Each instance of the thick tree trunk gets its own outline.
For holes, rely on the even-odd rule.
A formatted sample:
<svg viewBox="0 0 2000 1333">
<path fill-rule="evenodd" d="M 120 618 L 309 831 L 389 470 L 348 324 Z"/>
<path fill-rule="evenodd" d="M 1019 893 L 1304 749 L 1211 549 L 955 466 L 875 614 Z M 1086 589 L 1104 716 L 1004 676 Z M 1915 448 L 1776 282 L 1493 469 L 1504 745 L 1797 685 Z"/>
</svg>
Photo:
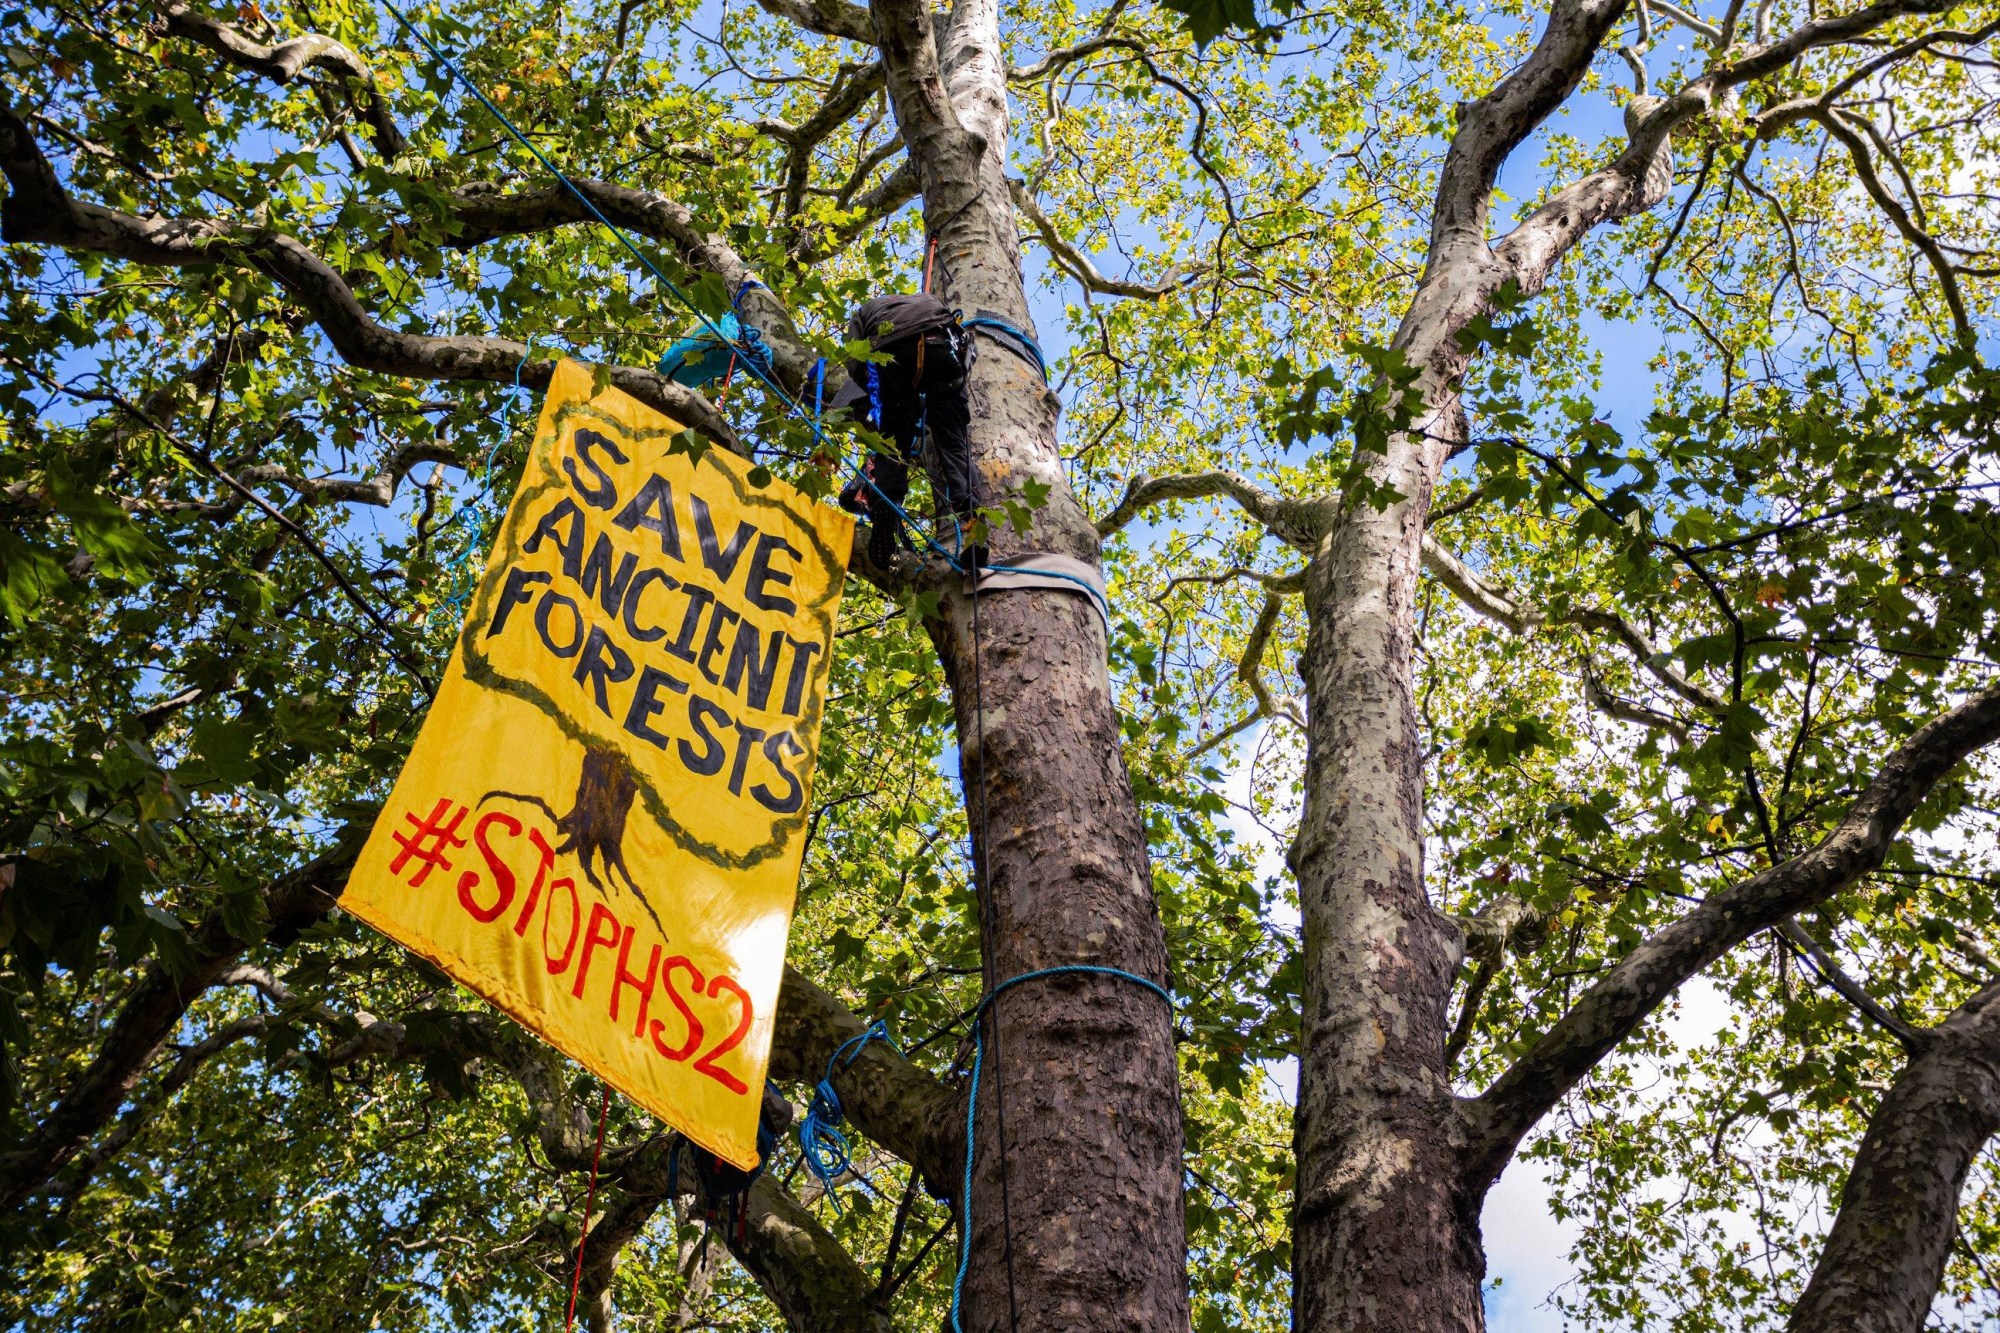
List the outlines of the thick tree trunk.
<svg viewBox="0 0 2000 1333">
<path fill-rule="evenodd" d="M 1428 1333 L 1482 1328 L 1479 1193 L 1464 1188 L 1460 1166 L 1463 1128 L 1446 1072 L 1447 1004 L 1463 948 L 1459 932 L 1426 901 L 1422 854 L 1422 753 L 1412 695 L 1412 641 L 1424 511 L 1440 449 L 1404 439 L 1375 471 L 1410 499 L 1380 511 L 1364 503 L 1349 509 L 1310 561 L 1306 599 L 1312 615 L 1303 670 L 1310 700 L 1306 805 L 1293 860 L 1299 878 L 1305 931 L 1304 1017 L 1295 1140 L 1298 1176 L 1294 1229 L 1294 1320 L 1296 1329 Z"/>
<path fill-rule="evenodd" d="M 1299 878 L 1305 955 L 1299 1100 L 1294 1120 L 1298 1178 L 1294 1225 L 1294 1308 L 1296 1329 L 1442 1333 L 1483 1328 L 1483 1254 L 1477 1221 L 1485 1187 L 1463 1171 L 1468 1124 L 1451 1089 L 1444 1053 L 1453 980 L 1465 953 L 1461 932 L 1427 898 L 1423 866 L 1423 750 L 1414 703 L 1415 604 L 1430 495 L 1451 447 L 1467 435 L 1457 384 L 1468 357 L 1454 335 L 1487 306 L 1503 275 L 1483 240 L 1483 219 L 1459 219 L 1441 203 L 1431 264 L 1392 343 L 1421 373 L 1409 389 L 1416 406 L 1410 429 L 1362 461 L 1376 494 L 1399 496 L 1380 509 L 1366 496 L 1347 501 L 1310 557 L 1305 598 L 1310 628 L 1302 672 L 1309 702 L 1306 801 L 1292 863 Z"/>
<path fill-rule="evenodd" d="M 1957 1229 L 1959 1199 L 1971 1164 L 2000 1125 L 2000 986 L 1988 987 L 1927 1036 L 1926 1048 L 1909 1064 L 1875 1112 L 1846 1183 L 1839 1213 L 1809 1285 L 1791 1313 L 1790 1333 L 1915 1333 L 1925 1327 Z"/>
<path fill-rule="evenodd" d="M 1181 1128 L 1171 1016 L 1158 996 L 1129 981 L 1101 975 L 1039 979 L 1012 988 L 993 1003 L 976 1117 L 970 1262 L 962 1323 L 968 1333 L 1002 1329 L 1175 1331 L 1187 1327 Z M 1079 593 L 1019 590 L 972 599 L 960 587 L 932 629 L 953 688 L 982 899 L 986 985 L 1066 963 L 1115 968 L 1166 985 L 1168 961 L 1141 822 L 1125 769 L 1100 617 Z M 879 0 L 874 10 L 897 117 L 920 174 L 941 296 L 970 315 L 987 311 L 1032 334 L 1004 165 L 1008 110 L 995 3 L 963 0 L 952 8 L 941 65 L 925 7 Z M 1022 494 L 1031 480 L 1052 488 L 1028 535 L 994 534 L 995 560 L 1021 550 L 1056 551 L 1096 562 L 1099 540 L 1064 481 L 1056 445 L 1057 402 L 1037 370 L 999 339 L 981 337 L 970 379 L 976 502 L 985 507 Z"/>
</svg>

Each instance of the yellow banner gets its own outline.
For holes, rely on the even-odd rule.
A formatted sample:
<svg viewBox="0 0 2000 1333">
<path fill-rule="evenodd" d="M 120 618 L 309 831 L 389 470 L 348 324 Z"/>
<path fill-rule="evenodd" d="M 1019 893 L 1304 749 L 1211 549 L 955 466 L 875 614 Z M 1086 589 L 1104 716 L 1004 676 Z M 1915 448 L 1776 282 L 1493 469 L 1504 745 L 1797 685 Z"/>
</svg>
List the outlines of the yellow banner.
<svg viewBox="0 0 2000 1333">
<path fill-rule="evenodd" d="M 757 1162 L 756 1129 L 800 861 L 827 674 L 854 520 L 779 481 L 750 485 L 751 465 L 721 449 L 668 455 L 679 425 L 566 361 L 555 371 L 527 466 L 473 599 L 448 671 L 405 766 L 340 899 L 342 907 L 424 956 L 716 1155 L 746 1169 Z"/>
</svg>

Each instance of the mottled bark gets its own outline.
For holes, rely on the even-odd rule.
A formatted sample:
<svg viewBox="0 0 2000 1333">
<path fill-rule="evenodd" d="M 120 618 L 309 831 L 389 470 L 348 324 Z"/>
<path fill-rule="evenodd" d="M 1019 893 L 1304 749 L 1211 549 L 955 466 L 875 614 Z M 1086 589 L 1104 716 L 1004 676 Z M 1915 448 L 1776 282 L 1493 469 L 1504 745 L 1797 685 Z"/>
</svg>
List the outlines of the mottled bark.
<svg viewBox="0 0 2000 1333">
<path fill-rule="evenodd" d="M 1973 1161 L 2000 1126 L 2000 986 L 1986 988 L 1925 1037 L 1924 1049 L 1905 1069 L 1875 1112 L 1843 1190 L 1839 1212 L 1809 1284 L 1791 1313 L 1789 1333 L 1917 1333 L 1926 1325 L 1957 1229 L 1959 1198 Z"/>
<path fill-rule="evenodd" d="M 994 1003 L 976 1123 L 970 1269 L 963 1324 L 972 1333 L 1008 1328 L 1169 1331 L 1187 1326 L 1181 1129 L 1170 1015 L 1156 994 L 1116 977 L 1086 976 L 1026 982 Z M 1113 967 L 1165 984 L 1168 964 L 1142 828 L 1123 761 L 1100 617 L 1077 594 L 1011 591 L 972 602 L 951 579 L 943 619 L 932 627 L 953 688 L 986 921 L 986 983 L 1065 963 Z M 894 111 L 922 186 L 927 227 L 936 243 L 937 287 L 951 306 L 992 312 L 1031 333 L 1004 160 L 1007 82 L 993 0 L 960 0 L 936 42 L 926 7 L 906 0 L 883 0 L 873 10 Z M 996 559 L 1027 548 L 1097 561 L 1099 541 L 1063 478 L 1055 438 L 1057 402 L 1034 367 L 999 341 L 982 337 L 970 380 L 978 504 L 993 505 L 1037 480 L 1051 488 L 1029 534 L 995 533 Z"/>
</svg>

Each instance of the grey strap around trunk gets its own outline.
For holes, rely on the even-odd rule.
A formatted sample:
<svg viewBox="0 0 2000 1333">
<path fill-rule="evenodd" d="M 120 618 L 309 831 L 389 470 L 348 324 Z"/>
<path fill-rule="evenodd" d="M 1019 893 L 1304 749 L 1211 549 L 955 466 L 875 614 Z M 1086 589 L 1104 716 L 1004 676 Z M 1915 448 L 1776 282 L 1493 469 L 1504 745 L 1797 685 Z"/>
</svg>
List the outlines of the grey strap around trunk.
<svg viewBox="0 0 2000 1333">
<path fill-rule="evenodd" d="M 1105 584 L 1098 570 L 1083 561 L 1059 554 L 1034 552 L 1009 556 L 1004 564 L 985 566 L 978 571 L 975 588 L 977 593 L 1029 589 L 1043 589 L 1087 595 L 1103 621 L 1108 641 L 1111 633 L 1110 611 Z"/>
</svg>

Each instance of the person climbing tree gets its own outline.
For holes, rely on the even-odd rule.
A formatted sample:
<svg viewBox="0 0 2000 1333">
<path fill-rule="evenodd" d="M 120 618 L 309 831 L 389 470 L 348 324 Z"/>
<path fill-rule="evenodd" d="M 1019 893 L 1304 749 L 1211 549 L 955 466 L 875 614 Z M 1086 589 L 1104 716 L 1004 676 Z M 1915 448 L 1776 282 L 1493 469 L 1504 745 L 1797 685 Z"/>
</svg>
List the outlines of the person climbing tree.
<svg viewBox="0 0 2000 1333">
<path fill-rule="evenodd" d="M 973 344 L 956 314 L 930 293 L 882 295 L 858 307 L 849 323 L 850 340 L 868 343 L 873 357 L 848 362 L 849 379 L 829 406 L 848 409 L 896 446 L 894 451 L 875 450 L 839 497 L 845 508 L 866 518 L 870 526 L 869 557 L 879 566 L 886 566 L 907 537 L 902 530 L 902 513 L 909 486 L 909 469 L 927 447 L 934 455 L 933 477 L 942 485 L 938 508 L 955 519 L 954 546 L 960 545 L 973 509 L 966 374 Z M 983 563 L 983 546 L 967 545 L 974 564 Z"/>
</svg>

